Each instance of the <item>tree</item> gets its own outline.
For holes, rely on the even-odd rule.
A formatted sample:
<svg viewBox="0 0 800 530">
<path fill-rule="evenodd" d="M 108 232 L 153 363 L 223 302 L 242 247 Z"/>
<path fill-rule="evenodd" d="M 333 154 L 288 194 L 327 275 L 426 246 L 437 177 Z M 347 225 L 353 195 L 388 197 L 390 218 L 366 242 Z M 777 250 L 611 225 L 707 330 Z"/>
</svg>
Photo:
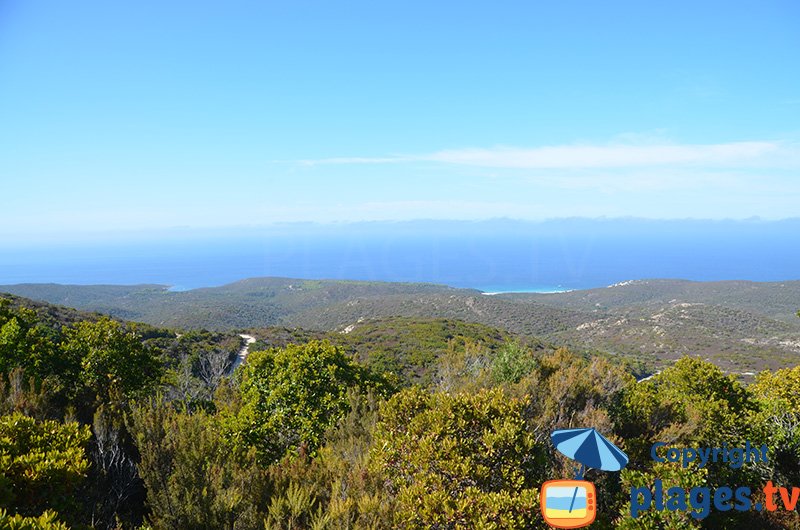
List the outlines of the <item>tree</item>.
<svg viewBox="0 0 800 530">
<path fill-rule="evenodd" d="M 322 444 L 324 433 L 349 411 L 348 391 L 353 388 L 365 393 L 370 387 L 380 392 L 387 391 L 384 381 L 348 358 L 342 350 L 326 341 L 313 341 L 301 346 L 290 345 L 285 348 L 251 353 L 244 368 L 241 384 L 244 404 L 238 419 L 238 432 L 248 444 L 257 447 L 261 461 L 265 463 L 275 462 L 288 452 L 301 450 L 312 453 Z"/>
<path fill-rule="evenodd" d="M 102 318 L 96 322 L 82 321 L 69 328 L 64 328 L 64 338 L 61 347 L 66 356 L 79 363 L 80 371 L 73 389 L 74 395 L 96 396 L 97 404 L 111 402 L 117 393 L 123 400 L 143 396 L 154 387 L 159 380 L 163 370 L 161 363 L 158 358 L 151 350 L 144 346 L 134 327 L 128 330 L 119 323 L 108 318 Z"/>
<path fill-rule="evenodd" d="M 40 323 L 35 311 L 23 307 L 19 308 L 12 308 L 9 300 L 0 298 L 0 372 L 9 373 L 13 368 L 21 367 L 29 377 L 35 377 L 40 381 L 48 377 L 54 377 L 63 381 L 69 379 L 74 370 L 56 348 L 47 329 Z"/>
</svg>

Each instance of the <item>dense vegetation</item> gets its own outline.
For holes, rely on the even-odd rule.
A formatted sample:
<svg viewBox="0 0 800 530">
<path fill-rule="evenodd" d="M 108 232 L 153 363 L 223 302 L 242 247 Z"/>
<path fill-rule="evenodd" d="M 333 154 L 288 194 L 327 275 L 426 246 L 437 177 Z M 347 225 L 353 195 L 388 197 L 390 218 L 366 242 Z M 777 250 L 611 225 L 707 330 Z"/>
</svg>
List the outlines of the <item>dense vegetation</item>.
<svg viewBox="0 0 800 530">
<path fill-rule="evenodd" d="M 74 286 L 37 284 L 0 286 L 0 291 L 110 314 L 119 318 L 184 329 L 213 329 L 219 331 L 272 326 L 310 330 L 320 333 L 358 328 L 361 321 L 403 316 L 418 319 L 440 318 L 480 324 L 529 339 L 537 338 L 570 347 L 575 352 L 620 356 L 640 365 L 642 373 L 657 371 L 687 354 L 704 356 L 727 371 L 751 378 L 750 373 L 796 364 L 800 359 L 800 320 L 793 318 L 800 293 L 800 282 L 693 282 L 678 280 L 645 280 L 626 282 L 612 287 L 551 294 L 507 294 L 483 297 L 478 291 L 426 284 L 256 278 L 218 287 L 171 293 L 163 286 Z"/>
<path fill-rule="evenodd" d="M 762 372 L 750 386 L 697 357 L 683 357 L 650 378 L 638 382 L 625 365 L 607 357 L 582 355 L 484 326 L 455 321 L 399 318 L 364 322 L 345 333 L 325 334 L 275 328 L 249 331 L 259 338 L 243 367 L 230 375 L 230 362 L 243 343 L 237 335 L 203 331 L 179 332 L 37 306 L 0 301 L 0 528 L 245 529 L 546 529 L 539 512 L 539 488 L 544 480 L 573 477 L 572 463 L 555 451 L 548 436 L 556 428 L 594 426 L 630 455 L 630 466 L 618 473 L 587 472 L 598 489 L 598 528 L 800 528 L 797 512 L 713 512 L 699 520 L 690 511 L 647 511 L 638 520 L 630 517 L 628 491 L 662 478 L 666 487 L 749 485 L 756 492 L 768 479 L 785 486 L 800 485 L 800 367 Z M 649 450 L 654 441 L 667 441 L 676 448 L 768 444 L 770 461 L 734 469 L 721 462 L 702 467 L 653 462 Z"/>
</svg>

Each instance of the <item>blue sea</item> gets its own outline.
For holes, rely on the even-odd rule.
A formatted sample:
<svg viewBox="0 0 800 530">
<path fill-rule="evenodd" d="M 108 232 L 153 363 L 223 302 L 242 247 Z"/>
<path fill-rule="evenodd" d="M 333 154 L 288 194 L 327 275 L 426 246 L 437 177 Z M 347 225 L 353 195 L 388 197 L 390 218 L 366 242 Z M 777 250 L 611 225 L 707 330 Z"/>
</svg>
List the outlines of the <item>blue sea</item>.
<svg viewBox="0 0 800 530">
<path fill-rule="evenodd" d="M 400 223 L 368 223 L 325 225 L 304 224 L 217 230 L 177 230 L 160 233 L 118 233 L 72 242 L 68 236 L 51 242 L 0 243 L 0 284 L 53 282 L 75 284 L 164 284 L 178 290 L 221 285 L 248 277 L 275 276 L 298 278 L 430 282 L 479 289 L 486 292 L 528 291 L 547 292 L 600 287 L 632 279 L 677 278 L 702 281 L 729 280 L 775 281 L 800 279 L 800 220 L 776 221 L 649 221 L 634 219 L 567 219 L 547 222 L 495 221 L 471 222 L 420 221 Z"/>
</svg>

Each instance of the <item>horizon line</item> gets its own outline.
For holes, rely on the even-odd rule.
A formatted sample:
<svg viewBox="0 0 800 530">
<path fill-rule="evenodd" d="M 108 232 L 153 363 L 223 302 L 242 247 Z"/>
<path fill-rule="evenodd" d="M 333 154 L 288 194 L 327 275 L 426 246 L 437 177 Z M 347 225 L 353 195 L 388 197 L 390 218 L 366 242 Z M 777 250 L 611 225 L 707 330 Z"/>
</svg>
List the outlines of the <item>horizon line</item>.
<svg viewBox="0 0 800 530">
<path fill-rule="evenodd" d="M 83 230 L 48 230 L 32 231 L 26 234 L 0 232 L 0 250 L 14 248 L 36 246 L 49 243 L 66 244 L 116 241 L 123 242 L 144 241 L 149 238 L 202 237 L 229 235 L 237 231 L 244 235 L 253 235 L 253 232 L 274 229 L 345 229 L 349 227 L 374 227 L 381 226 L 392 227 L 409 226 L 415 224 L 434 224 L 443 226 L 448 224 L 471 225 L 485 225 L 496 223 L 543 226 L 548 224 L 570 222 L 612 223 L 617 222 L 640 223 L 650 223 L 765 224 L 800 222 L 799 216 L 771 219 L 758 216 L 751 216 L 739 218 L 703 218 L 699 217 L 657 218 L 634 216 L 576 216 L 552 217 L 537 219 L 505 217 L 493 217 L 477 219 L 460 219 L 414 218 L 395 220 L 390 219 L 378 220 L 292 221 L 279 221 L 264 223 L 200 226 L 178 225 L 159 227 Z"/>
<path fill-rule="evenodd" d="M 741 217 L 696 217 L 692 216 L 676 217 L 651 217 L 632 215 L 610 215 L 588 216 L 575 215 L 532 218 L 497 216 L 478 218 L 458 218 L 412 217 L 404 219 L 350 219 L 271 221 L 257 223 L 221 225 L 185 225 L 179 224 L 157 227 L 138 227 L 107 229 L 60 230 L 40 229 L 31 231 L 28 235 L 55 234 L 63 235 L 67 233 L 82 234 L 121 233 L 133 233 L 178 230 L 196 231 L 203 230 L 225 230 L 241 228 L 246 229 L 291 226 L 340 226 L 362 224 L 397 224 L 423 222 L 430 223 L 482 223 L 502 221 L 537 224 L 571 220 L 606 221 L 683 222 L 763 222 L 767 223 L 800 220 L 800 214 L 777 218 L 768 218 L 756 215 Z"/>
</svg>

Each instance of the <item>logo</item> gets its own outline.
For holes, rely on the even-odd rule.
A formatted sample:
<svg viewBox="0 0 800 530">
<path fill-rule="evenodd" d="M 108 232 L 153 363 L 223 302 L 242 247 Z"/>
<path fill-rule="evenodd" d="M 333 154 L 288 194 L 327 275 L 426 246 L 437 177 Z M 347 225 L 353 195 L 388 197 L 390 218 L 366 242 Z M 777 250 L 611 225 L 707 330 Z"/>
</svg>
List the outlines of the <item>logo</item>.
<svg viewBox="0 0 800 530">
<path fill-rule="evenodd" d="M 546 482 L 542 485 L 540 497 L 542 513 L 545 521 L 552 526 L 565 529 L 586 527 L 594 521 L 596 514 L 596 493 L 594 485 L 590 482 L 582 480 L 552 480 Z"/>
<path fill-rule="evenodd" d="M 628 464 L 628 456 L 593 428 L 555 430 L 551 435 L 552 443 L 558 451 L 578 463 L 574 480 L 553 480 L 545 482 L 542 486 L 540 494 L 541 512 L 546 523 L 556 528 L 568 529 L 581 528 L 589 525 L 595 520 L 597 507 L 596 490 L 593 483 L 583 480 L 586 469 L 591 468 L 607 471 L 619 471 Z"/>
<path fill-rule="evenodd" d="M 716 484 L 712 486 L 698 485 L 688 488 L 655 477 L 652 485 L 638 484 L 630 488 L 630 516 L 635 519 L 647 510 L 657 511 L 688 512 L 695 520 L 702 520 L 710 514 L 712 509 L 722 512 L 734 510 L 742 512 L 752 510 L 773 512 L 782 508 L 788 511 L 795 511 L 800 501 L 800 488 L 777 486 L 771 481 L 755 491 L 749 486 L 735 486 Z M 690 473 L 712 464 L 726 464 L 732 470 L 737 470 L 747 463 L 769 463 L 767 445 L 756 446 L 748 440 L 741 446 L 729 446 L 726 442 L 719 447 L 671 447 L 663 442 L 655 442 L 651 447 L 651 457 L 655 463 L 673 463 Z"/>
</svg>

